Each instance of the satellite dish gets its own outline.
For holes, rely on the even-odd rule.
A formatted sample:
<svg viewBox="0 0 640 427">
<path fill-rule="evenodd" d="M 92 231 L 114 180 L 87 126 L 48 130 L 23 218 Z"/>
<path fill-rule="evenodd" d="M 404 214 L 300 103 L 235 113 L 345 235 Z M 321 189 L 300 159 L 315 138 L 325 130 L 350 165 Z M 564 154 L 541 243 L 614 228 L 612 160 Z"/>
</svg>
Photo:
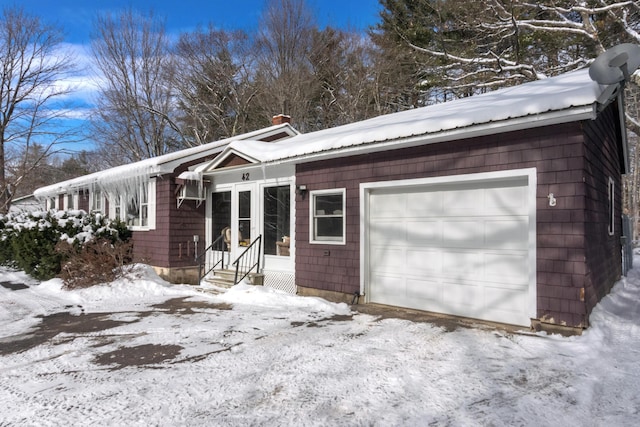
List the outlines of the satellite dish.
<svg viewBox="0 0 640 427">
<path fill-rule="evenodd" d="M 608 85 L 628 80 L 630 75 L 633 74 L 640 65 L 640 46 L 635 44 L 625 43 L 616 46 L 606 51 L 597 57 L 590 67 L 589 72 L 591 79 L 602 85 Z"/>
</svg>

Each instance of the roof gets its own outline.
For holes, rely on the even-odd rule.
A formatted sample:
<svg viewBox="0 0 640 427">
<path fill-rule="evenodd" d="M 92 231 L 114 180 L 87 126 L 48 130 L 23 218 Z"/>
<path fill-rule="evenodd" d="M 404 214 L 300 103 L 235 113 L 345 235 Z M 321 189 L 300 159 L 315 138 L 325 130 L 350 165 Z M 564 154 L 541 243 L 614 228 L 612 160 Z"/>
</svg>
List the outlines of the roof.
<svg viewBox="0 0 640 427">
<path fill-rule="evenodd" d="M 123 165 L 57 183 L 37 189 L 33 194 L 38 198 L 48 197 L 82 188 L 88 188 L 95 185 L 104 189 L 116 187 L 121 183 L 171 173 L 179 166 L 185 163 L 204 158 L 222 152 L 231 142 L 247 138 L 258 139 L 270 139 L 274 137 L 282 138 L 284 134 L 290 137 L 300 133 L 288 123 L 283 123 L 221 140 L 147 159 L 137 162 Z"/>
<path fill-rule="evenodd" d="M 439 142 L 486 134 L 579 120 L 595 118 L 597 111 L 597 100 L 606 87 L 591 80 L 587 68 L 555 77 L 540 80 L 483 94 L 401 112 L 384 115 L 354 123 L 297 136 L 273 145 L 251 140 L 235 141 L 225 148 L 226 152 L 233 152 L 265 163 L 299 159 L 338 156 L 347 151 L 369 150 L 373 151 L 432 142 Z M 213 170 L 213 162 L 198 168 L 201 172 Z"/>
<path fill-rule="evenodd" d="M 106 190 L 113 190 L 113 186 L 125 182 L 129 185 L 135 180 L 173 172 L 178 165 L 220 153 L 215 159 L 197 166 L 194 172 L 183 174 L 185 179 L 196 179 L 201 173 L 211 172 L 229 155 L 238 155 L 253 163 L 278 163 L 336 157 L 349 153 L 359 153 L 386 150 L 522 129 L 595 118 L 598 110 L 598 99 L 608 88 L 590 79 L 588 68 L 553 77 L 447 102 L 381 116 L 358 122 L 305 134 L 301 134 L 286 123 L 200 146 L 126 165 L 38 189 L 34 194 L 40 198 L 95 184 Z M 283 130 L 292 137 L 278 139 L 277 143 L 265 141 L 282 136 Z"/>
</svg>

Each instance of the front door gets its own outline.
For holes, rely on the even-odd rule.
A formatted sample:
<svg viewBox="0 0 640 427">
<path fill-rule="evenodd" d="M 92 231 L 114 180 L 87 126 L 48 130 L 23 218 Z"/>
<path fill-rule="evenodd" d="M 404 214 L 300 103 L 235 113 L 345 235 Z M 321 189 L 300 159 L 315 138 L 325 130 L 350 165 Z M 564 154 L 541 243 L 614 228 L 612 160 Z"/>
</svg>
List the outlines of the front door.
<svg viewBox="0 0 640 427">
<path fill-rule="evenodd" d="M 212 194 L 211 214 L 212 222 L 212 231 L 211 242 L 215 241 L 218 237 L 223 236 L 225 243 L 224 247 L 227 254 L 224 265 L 228 265 L 236 259 L 242 252 L 256 237 L 256 222 L 254 216 L 256 212 L 255 203 L 255 192 L 253 184 L 238 184 L 233 186 L 228 190 L 217 191 Z"/>
</svg>

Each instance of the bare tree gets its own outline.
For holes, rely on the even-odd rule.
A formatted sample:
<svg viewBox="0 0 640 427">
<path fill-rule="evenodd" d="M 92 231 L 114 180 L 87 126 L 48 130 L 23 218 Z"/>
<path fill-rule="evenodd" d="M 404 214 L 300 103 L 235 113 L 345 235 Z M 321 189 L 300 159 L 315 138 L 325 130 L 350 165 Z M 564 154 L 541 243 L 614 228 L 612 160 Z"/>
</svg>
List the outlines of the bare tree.
<svg viewBox="0 0 640 427">
<path fill-rule="evenodd" d="M 117 15 L 104 15 L 97 17 L 92 45 L 95 64 L 100 75 L 100 88 L 93 123 L 93 137 L 99 142 L 101 150 L 112 166 L 160 155 L 184 146 L 183 141 L 171 116 L 173 99 L 170 84 L 173 67 L 169 49 L 169 42 L 163 22 L 156 19 L 151 11 L 147 16 L 138 15 L 129 9 Z"/>
<path fill-rule="evenodd" d="M 311 53 L 309 58 L 313 72 L 313 76 L 316 81 L 312 109 L 308 114 L 316 120 L 318 129 L 337 126 L 369 118 L 387 111 L 379 108 L 378 84 L 379 70 L 374 61 L 377 54 L 375 47 L 369 40 L 358 33 L 327 27 L 313 32 Z"/>
<path fill-rule="evenodd" d="M 287 0 L 276 0 L 269 3 L 262 15 L 261 24 L 256 39 L 257 69 L 256 82 L 262 88 L 257 103 L 265 120 L 276 114 L 282 113 L 292 116 L 296 126 L 303 132 L 314 129 L 315 124 L 309 113 L 312 109 L 312 97 L 318 83 L 314 78 L 309 59 L 312 48 L 312 34 L 316 26 L 313 16 L 305 1 Z"/>
<path fill-rule="evenodd" d="M 251 108 L 258 90 L 253 79 L 253 59 L 249 37 L 242 31 L 230 32 L 209 27 L 207 31 L 199 30 L 181 35 L 175 50 L 177 64 L 174 83 L 177 93 L 179 107 L 181 114 L 177 121 L 191 144 L 201 144 L 252 130 L 257 127 Z"/>
<path fill-rule="evenodd" d="M 378 29 L 392 39 L 401 40 L 405 47 L 422 54 L 423 79 L 448 90 L 456 96 L 463 96 L 492 88 L 506 86 L 562 73 L 585 66 L 593 57 L 607 48 L 624 41 L 640 42 L 638 23 L 640 8 L 638 1 L 617 1 L 595 0 L 578 2 L 572 1 L 552 1 L 530 2 L 523 0 L 490 0 L 482 2 L 468 2 L 459 0 L 431 1 L 382 0 L 384 8 L 382 15 L 383 20 Z"/>
<path fill-rule="evenodd" d="M 0 213 L 8 212 L 15 189 L 27 179 L 37 165 L 55 150 L 55 145 L 70 138 L 70 132 L 61 130 L 60 123 L 64 118 L 65 110 L 61 108 L 64 98 L 72 90 L 61 82 L 73 71 L 72 58 L 60 49 L 62 38 L 60 29 L 45 24 L 37 17 L 28 15 L 20 8 L 5 8 L 0 19 Z M 17 167 L 18 173 L 7 173 L 8 166 Z M 10 153 L 16 155 L 12 159 Z"/>
</svg>

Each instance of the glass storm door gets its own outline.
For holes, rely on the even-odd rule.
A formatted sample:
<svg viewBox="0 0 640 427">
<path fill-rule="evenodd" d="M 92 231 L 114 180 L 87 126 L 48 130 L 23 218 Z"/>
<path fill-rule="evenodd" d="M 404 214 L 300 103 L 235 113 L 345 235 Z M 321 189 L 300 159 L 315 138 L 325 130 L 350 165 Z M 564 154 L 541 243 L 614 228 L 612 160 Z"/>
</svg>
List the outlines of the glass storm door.
<svg viewBox="0 0 640 427">
<path fill-rule="evenodd" d="M 221 192 L 216 192 L 212 194 L 212 236 L 211 243 L 221 236 L 228 236 L 222 238 L 225 240 L 224 245 L 225 252 L 230 250 L 230 241 L 229 237 L 231 226 L 232 209 L 231 202 L 231 191 L 225 191 Z M 225 259 L 225 263 L 229 260 Z"/>
<path fill-rule="evenodd" d="M 232 230 L 233 242 L 236 249 L 236 256 L 240 254 L 244 247 L 248 247 L 256 237 L 253 217 L 255 209 L 253 201 L 253 186 L 239 185 L 236 189 L 235 203 L 233 205 L 234 214 L 233 219 L 235 230 Z"/>
</svg>

